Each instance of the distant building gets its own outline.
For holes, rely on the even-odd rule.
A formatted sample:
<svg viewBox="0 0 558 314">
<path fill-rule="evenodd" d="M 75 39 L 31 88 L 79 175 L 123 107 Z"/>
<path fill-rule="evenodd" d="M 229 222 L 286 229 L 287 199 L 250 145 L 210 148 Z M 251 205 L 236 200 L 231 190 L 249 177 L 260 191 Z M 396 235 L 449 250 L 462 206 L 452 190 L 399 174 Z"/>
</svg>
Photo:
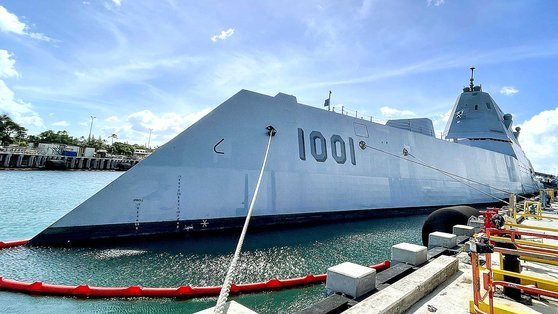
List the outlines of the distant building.
<svg viewBox="0 0 558 314">
<path fill-rule="evenodd" d="M 48 156 L 61 156 L 76 157 L 80 156 L 80 152 L 81 148 L 77 146 L 63 144 L 51 143 L 37 143 L 39 144 L 30 143 L 26 149 L 25 147 L 25 152 L 28 153 L 41 155 Z"/>
<path fill-rule="evenodd" d="M 79 155 L 80 147 L 78 146 L 72 146 L 68 145 L 63 147 L 63 152 L 61 153 L 65 156 L 70 157 L 76 157 Z"/>
<path fill-rule="evenodd" d="M 98 158 L 106 158 L 108 154 L 107 150 L 98 150 L 97 149 L 95 157 L 96 156 Z"/>
<path fill-rule="evenodd" d="M 62 155 L 63 151 L 63 146 L 65 146 L 61 144 L 47 143 L 39 143 L 36 147 L 37 153 L 40 155 L 52 156 L 55 155 Z"/>
<path fill-rule="evenodd" d="M 135 158 L 136 159 L 140 159 L 140 160 L 145 158 L 151 154 L 151 153 L 146 150 L 142 149 L 134 149 L 133 156 L 131 156 Z"/>
<path fill-rule="evenodd" d="M 82 147 L 81 150 L 83 150 L 82 155 L 84 157 L 95 157 L 95 148 L 86 147 Z"/>
</svg>

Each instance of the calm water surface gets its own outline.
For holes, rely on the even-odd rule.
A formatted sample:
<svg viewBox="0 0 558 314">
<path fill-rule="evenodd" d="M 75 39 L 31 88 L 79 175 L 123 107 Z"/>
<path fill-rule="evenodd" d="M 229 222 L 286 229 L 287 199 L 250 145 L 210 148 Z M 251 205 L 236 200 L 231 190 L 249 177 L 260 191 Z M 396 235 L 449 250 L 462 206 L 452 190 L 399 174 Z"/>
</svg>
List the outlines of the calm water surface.
<svg viewBox="0 0 558 314">
<path fill-rule="evenodd" d="M 96 248 L 42 248 L 22 247 L 0 250 L 0 276 L 13 279 L 75 285 L 119 286 L 140 285 L 144 286 L 215 285 L 221 284 L 237 241 L 236 235 L 206 238 L 165 240 Z M 340 262 L 349 261 L 366 265 L 376 263 L 388 258 L 390 245 L 402 242 L 420 243 L 420 229 L 426 216 L 413 216 L 400 218 L 380 219 L 267 232 L 248 233 L 240 263 L 237 282 L 264 281 L 275 277 L 287 278 L 314 273 L 323 273 L 329 267 Z M 1 241 L 31 238 L 123 173 L 117 172 L 84 172 L 0 171 L 0 237 Z M 90 313 L 190 313 L 213 306 L 217 298 L 183 300 L 167 299 L 120 299 L 98 300 L 36 296 L 0 291 L 0 312 L 13 313 Z M 236 296 L 233 299 L 261 313 L 292 313 L 302 309 L 323 298 L 324 284 L 287 290 Z"/>
</svg>

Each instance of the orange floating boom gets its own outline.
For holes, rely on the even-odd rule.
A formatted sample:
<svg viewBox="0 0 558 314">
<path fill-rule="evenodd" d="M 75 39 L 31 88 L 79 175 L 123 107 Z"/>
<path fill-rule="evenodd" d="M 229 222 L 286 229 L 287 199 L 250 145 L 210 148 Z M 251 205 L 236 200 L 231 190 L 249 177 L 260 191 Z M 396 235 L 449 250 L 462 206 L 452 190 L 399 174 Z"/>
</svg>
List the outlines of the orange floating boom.
<svg viewBox="0 0 558 314">
<path fill-rule="evenodd" d="M 188 285 L 177 287 L 162 287 L 158 288 L 137 286 L 121 287 L 97 287 L 86 285 L 79 285 L 75 286 L 50 284 L 41 282 L 26 282 L 13 280 L 0 277 L 0 289 L 25 293 L 30 294 L 39 294 L 65 296 L 94 297 L 97 298 L 120 297 L 187 297 L 210 296 L 218 295 L 222 286 L 197 287 Z M 239 284 L 231 284 L 231 293 L 254 292 L 287 288 L 307 285 L 311 284 L 324 282 L 328 278 L 326 274 L 311 274 L 301 277 L 286 279 L 273 279 L 263 282 Z M 27 244 L 28 240 L 20 240 L 22 241 L 0 242 L 0 249 L 24 245 Z M 384 270 L 390 267 L 391 262 L 387 259 L 386 261 L 370 266 L 378 271 Z"/>
</svg>

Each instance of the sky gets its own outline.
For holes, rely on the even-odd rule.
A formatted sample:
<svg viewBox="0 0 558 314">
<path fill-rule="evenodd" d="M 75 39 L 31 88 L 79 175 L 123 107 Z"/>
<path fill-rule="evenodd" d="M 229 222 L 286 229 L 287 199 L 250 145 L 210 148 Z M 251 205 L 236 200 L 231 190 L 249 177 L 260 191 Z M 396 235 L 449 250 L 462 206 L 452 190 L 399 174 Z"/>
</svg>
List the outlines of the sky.
<svg viewBox="0 0 558 314">
<path fill-rule="evenodd" d="M 476 66 L 476 79 L 505 112 L 513 114 L 514 124 L 522 127 L 520 142 L 537 171 L 558 173 L 558 98 L 556 94 L 558 62 L 558 1 L 459 1 L 453 0 L 347 1 L 222 1 L 134 0 L 40 1 L 0 0 L 0 113 L 6 113 L 34 134 L 47 130 L 66 130 L 73 136 L 88 136 L 92 115 L 94 136 L 106 138 L 114 132 L 122 142 L 146 144 L 152 129 L 151 146 L 163 144 L 243 88 L 270 95 L 280 92 L 297 96 L 300 103 L 321 108 L 330 89 L 337 111 L 342 106 L 380 122 L 395 118 L 427 117 L 433 120 L 437 134 L 443 131 L 450 110 L 470 75 L 469 67 Z"/>
</svg>

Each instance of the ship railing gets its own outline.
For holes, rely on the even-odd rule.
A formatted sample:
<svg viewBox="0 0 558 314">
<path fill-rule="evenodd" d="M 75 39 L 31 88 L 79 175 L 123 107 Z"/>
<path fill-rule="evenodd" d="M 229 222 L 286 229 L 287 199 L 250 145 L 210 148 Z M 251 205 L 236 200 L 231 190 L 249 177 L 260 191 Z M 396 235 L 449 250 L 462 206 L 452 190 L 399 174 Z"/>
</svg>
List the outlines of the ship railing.
<svg viewBox="0 0 558 314">
<path fill-rule="evenodd" d="M 487 228 L 484 235 L 480 234 L 475 235 L 469 245 L 469 252 L 471 257 L 473 289 L 473 300 L 470 300 L 470 313 L 510 313 L 509 308 L 501 304 L 495 303 L 493 299 L 496 286 L 519 289 L 528 294 L 541 296 L 546 296 L 558 299 L 558 281 L 554 279 L 538 277 L 522 274 L 516 270 L 509 270 L 504 268 L 503 255 L 516 256 L 520 259 L 554 265 L 558 265 L 558 246 L 531 241 L 527 244 L 517 236 L 535 236 L 556 241 L 558 236 L 544 233 L 527 232 L 523 231 Z M 499 267 L 492 264 L 492 253 L 499 253 L 500 263 Z M 496 243 L 513 243 L 514 249 L 502 247 Z M 480 265 L 480 255 L 484 256 L 484 265 Z M 510 237 L 500 237 L 505 234 Z M 484 293 L 480 290 L 482 286 Z"/>
<path fill-rule="evenodd" d="M 375 122 L 372 120 L 374 120 L 372 116 L 369 116 L 361 114 L 359 116 L 358 110 L 354 110 L 350 109 L 343 105 L 336 105 L 331 107 L 331 111 L 340 114 L 344 115 L 351 116 L 365 120 L 372 122 Z M 379 122 L 379 121 L 380 120 L 376 121 Z"/>
<path fill-rule="evenodd" d="M 358 110 L 354 110 L 350 109 L 343 105 L 335 105 L 330 107 L 332 112 L 344 115 L 350 116 L 364 120 L 377 123 L 384 124 L 386 123 L 386 120 L 374 118 L 370 115 L 359 114 Z M 443 132 L 441 132 L 440 135 L 440 139 L 447 141 L 453 141 L 455 140 L 445 138 Z M 433 136 L 436 137 L 436 135 L 434 132 Z"/>
</svg>

